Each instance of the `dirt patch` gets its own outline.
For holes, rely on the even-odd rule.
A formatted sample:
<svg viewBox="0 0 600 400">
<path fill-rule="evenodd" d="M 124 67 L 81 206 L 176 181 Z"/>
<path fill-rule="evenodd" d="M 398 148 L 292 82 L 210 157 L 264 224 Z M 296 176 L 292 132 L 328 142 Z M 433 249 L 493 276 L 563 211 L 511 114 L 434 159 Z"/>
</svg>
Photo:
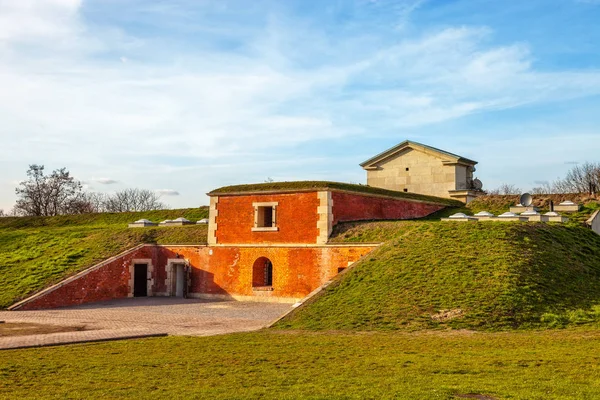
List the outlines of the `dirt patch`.
<svg viewBox="0 0 600 400">
<path fill-rule="evenodd" d="M 459 394 L 455 396 L 458 398 L 472 399 L 485 400 L 498 400 L 496 399 L 498 398 L 487 395 L 471 393 L 467 394 Z"/>
<path fill-rule="evenodd" d="M 82 326 L 69 326 L 49 325 L 30 323 L 7 323 L 0 323 L 0 337 L 21 336 L 41 334 L 46 334 L 64 332 L 80 331 L 87 330 Z"/>
<path fill-rule="evenodd" d="M 455 309 L 451 310 L 440 310 L 438 313 L 431 316 L 432 320 L 439 322 L 443 322 L 457 318 L 462 317 L 464 314 L 463 310 L 459 309 Z"/>
</svg>

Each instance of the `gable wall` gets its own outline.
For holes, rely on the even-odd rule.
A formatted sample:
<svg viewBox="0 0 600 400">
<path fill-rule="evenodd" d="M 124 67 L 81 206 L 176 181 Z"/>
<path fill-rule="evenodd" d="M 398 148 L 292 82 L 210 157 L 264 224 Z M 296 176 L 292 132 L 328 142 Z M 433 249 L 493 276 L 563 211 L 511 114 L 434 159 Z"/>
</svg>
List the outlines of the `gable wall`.
<svg viewBox="0 0 600 400">
<path fill-rule="evenodd" d="M 447 198 L 450 197 L 448 191 L 456 189 L 456 166 L 444 166 L 441 159 L 432 155 L 427 154 L 421 151 L 415 150 L 409 148 L 379 163 L 377 170 L 367 170 L 367 185 L 393 190 L 402 191 L 406 188 L 409 192 L 429 195 Z M 408 166 L 409 171 L 405 171 Z"/>
</svg>

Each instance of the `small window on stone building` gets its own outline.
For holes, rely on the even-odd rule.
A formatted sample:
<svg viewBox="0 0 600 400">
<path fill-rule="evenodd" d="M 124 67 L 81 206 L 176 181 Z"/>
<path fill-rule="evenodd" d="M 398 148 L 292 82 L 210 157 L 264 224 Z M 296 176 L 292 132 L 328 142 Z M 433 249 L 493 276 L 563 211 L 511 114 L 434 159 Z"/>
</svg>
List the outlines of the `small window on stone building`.
<svg viewBox="0 0 600 400">
<path fill-rule="evenodd" d="M 403 189 L 404 192 L 408 192 L 408 189 L 406 188 Z"/>
<path fill-rule="evenodd" d="M 254 231 L 278 231 L 276 218 L 277 216 L 277 207 L 278 203 L 274 202 L 268 203 L 253 203 L 254 209 L 254 225 L 252 229 Z"/>
<path fill-rule="evenodd" d="M 409 167 L 406 167 L 406 171 L 409 171 Z"/>
</svg>

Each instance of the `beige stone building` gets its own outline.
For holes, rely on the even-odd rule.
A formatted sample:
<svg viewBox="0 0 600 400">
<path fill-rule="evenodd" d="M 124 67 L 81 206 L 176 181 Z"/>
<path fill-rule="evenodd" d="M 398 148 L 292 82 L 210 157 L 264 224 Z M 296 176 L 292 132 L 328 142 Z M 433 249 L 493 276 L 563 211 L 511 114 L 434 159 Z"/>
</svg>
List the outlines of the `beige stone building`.
<svg viewBox="0 0 600 400">
<path fill-rule="evenodd" d="M 387 189 L 435 196 L 456 199 L 467 203 L 482 193 L 480 180 L 472 178 L 477 162 L 442 150 L 412 141 L 405 141 L 360 164 L 367 172 L 367 185 Z"/>
</svg>

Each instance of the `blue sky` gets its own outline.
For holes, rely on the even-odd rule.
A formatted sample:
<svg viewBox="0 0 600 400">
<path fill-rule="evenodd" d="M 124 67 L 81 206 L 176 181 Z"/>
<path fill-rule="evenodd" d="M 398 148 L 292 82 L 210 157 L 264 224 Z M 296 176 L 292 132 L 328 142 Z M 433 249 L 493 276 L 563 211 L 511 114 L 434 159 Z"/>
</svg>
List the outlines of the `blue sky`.
<svg viewBox="0 0 600 400">
<path fill-rule="evenodd" d="M 44 164 L 48 170 L 65 166 L 92 191 L 112 192 L 129 186 L 157 190 L 172 207 L 207 205 L 206 192 L 218 186 L 274 180 L 320 179 L 364 183 L 367 175 L 357 164 L 408 138 L 479 160 L 477 175 L 488 189 L 509 182 L 525 190 L 562 176 L 576 163 L 600 159 L 600 0 L 457 1 L 347 0 L 230 1 L 174 0 L 0 0 L 0 209 L 9 209 L 14 202 L 14 186 L 24 177 L 29 163 Z"/>
</svg>

